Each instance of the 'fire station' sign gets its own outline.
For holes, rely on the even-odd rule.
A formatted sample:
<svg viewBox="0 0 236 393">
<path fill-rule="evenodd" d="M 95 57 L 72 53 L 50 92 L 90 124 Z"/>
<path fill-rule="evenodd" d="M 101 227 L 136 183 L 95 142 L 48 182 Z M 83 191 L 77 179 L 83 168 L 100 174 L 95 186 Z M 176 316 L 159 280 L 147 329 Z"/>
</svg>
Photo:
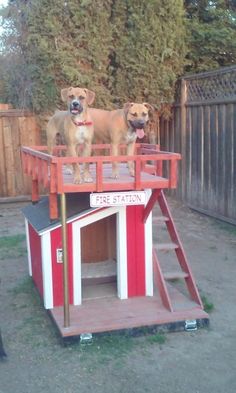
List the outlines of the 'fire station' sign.
<svg viewBox="0 0 236 393">
<path fill-rule="evenodd" d="M 128 192 L 123 192 L 101 193 L 91 193 L 90 196 L 90 206 L 93 207 L 106 207 L 113 206 L 134 205 L 141 205 L 146 204 L 146 195 L 145 191 L 132 191 Z"/>
</svg>

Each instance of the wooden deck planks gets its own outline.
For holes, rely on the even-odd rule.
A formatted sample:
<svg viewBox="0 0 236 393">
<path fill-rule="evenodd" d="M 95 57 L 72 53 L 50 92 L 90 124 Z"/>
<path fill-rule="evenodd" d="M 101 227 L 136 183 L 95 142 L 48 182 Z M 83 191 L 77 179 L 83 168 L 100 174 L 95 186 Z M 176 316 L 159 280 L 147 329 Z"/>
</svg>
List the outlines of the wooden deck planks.
<svg viewBox="0 0 236 393">
<path fill-rule="evenodd" d="M 158 294 L 153 297 L 136 297 L 125 300 L 121 300 L 115 297 L 97 299 L 85 300 L 81 306 L 70 306 L 70 319 L 71 325 L 67 328 L 63 328 L 63 307 L 57 307 L 51 310 L 50 313 L 62 337 L 75 336 L 86 332 L 95 333 L 135 328 L 145 326 L 161 325 L 169 323 L 174 323 L 191 319 L 208 319 L 208 315 L 195 303 L 189 300 L 177 290 L 173 288 L 172 295 L 175 299 L 175 303 L 176 311 L 171 312 L 164 308 Z"/>
<path fill-rule="evenodd" d="M 121 164 L 120 167 L 119 178 L 117 179 L 112 178 L 112 168 L 111 164 L 104 164 L 103 167 L 103 180 L 100 186 L 104 191 L 119 190 L 136 189 L 135 178 L 130 175 L 126 164 Z M 73 174 L 66 173 L 66 169 L 67 168 L 63 167 L 63 183 L 67 190 L 73 192 L 79 191 L 90 186 L 92 192 L 96 190 L 96 181 L 97 183 L 95 165 L 90 165 L 90 171 L 94 182 L 75 185 L 73 182 Z M 168 179 L 145 172 L 141 172 L 140 178 L 141 182 L 140 184 L 142 188 L 159 188 L 166 188 L 170 185 Z"/>
</svg>

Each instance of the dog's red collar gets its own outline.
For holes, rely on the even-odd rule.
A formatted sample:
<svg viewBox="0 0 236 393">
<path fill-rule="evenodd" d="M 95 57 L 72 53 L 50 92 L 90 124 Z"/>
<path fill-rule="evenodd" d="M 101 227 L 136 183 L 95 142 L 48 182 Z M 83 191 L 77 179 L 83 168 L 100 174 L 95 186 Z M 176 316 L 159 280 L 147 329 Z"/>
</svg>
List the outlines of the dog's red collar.
<svg viewBox="0 0 236 393">
<path fill-rule="evenodd" d="M 79 121 L 79 122 L 72 120 L 75 125 L 78 126 L 83 126 L 92 125 L 93 124 L 92 121 Z"/>
</svg>

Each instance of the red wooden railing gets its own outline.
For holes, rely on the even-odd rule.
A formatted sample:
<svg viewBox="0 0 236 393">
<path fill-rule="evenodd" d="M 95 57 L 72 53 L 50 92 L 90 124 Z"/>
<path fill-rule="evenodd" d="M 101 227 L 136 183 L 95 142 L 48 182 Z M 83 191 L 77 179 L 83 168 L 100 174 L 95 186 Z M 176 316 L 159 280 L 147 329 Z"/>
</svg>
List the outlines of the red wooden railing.
<svg viewBox="0 0 236 393">
<path fill-rule="evenodd" d="M 24 172 L 32 178 L 32 201 L 36 202 L 39 198 L 38 184 L 42 184 L 45 188 L 49 190 L 50 200 L 50 218 L 57 218 L 56 198 L 57 194 L 73 192 L 94 192 L 130 190 L 174 188 L 177 186 L 177 161 L 181 159 L 180 154 L 160 151 L 158 145 L 140 144 L 136 144 L 134 156 L 120 155 L 115 157 L 111 155 L 111 146 L 107 144 L 98 144 L 92 146 L 93 154 L 108 151 L 108 155 L 95 155 L 88 157 L 67 157 L 59 156 L 66 150 L 65 146 L 56 146 L 54 156 L 47 154 L 47 146 L 42 146 L 22 147 L 22 160 Z M 78 163 L 82 164 L 88 161 L 95 172 L 94 181 L 90 183 L 74 184 L 72 179 L 71 183 L 65 180 L 63 173 L 63 166 Z M 112 179 L 104 175 L 104 168 L 113 162 L 123 163 L 133 161 L 135 165 L 135 172 L 134 177 L 129 176 L 128 171 L 126 179 Z M 163 161 L 169 162 L 169 166 L 168 175 L 163 176 Z M 124 146 L 120 145 L 120 149 L 124 152 Z M 144 176 L 145 172 L 149 176 Z"/>
</svg>

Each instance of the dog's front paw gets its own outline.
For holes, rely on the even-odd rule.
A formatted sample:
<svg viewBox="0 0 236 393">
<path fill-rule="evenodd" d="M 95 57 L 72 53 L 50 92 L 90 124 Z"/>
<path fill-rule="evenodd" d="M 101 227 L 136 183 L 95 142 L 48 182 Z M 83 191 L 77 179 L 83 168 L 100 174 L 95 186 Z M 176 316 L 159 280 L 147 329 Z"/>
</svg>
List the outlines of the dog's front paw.
<svg viewBox="0 0 236 393">
<path fill-rule="evenodd" d="M 75 175 L 77 176 L 74 176 L 74 184 L 81 184 L 82 182 L 82 180 L 80 176 L 79 175 Z"/>
<path fill-rule="evenodd" d="M 134 177 L 135 175 L 134 169 L 131 169 L 129 170 L 130 176 Z"/>
<path fill-rule="evenodd" d="M 93 182 L 93 179 L 90 173 L 85 173 L 87 174 L 84 173 L 83 179 L 84 177 L 84 182 L 89 183 Z"/>
<path fill-rule="evenodd" d="M 112 173 L 111 178 L 114 179 L 119 179 L 119 174 L 117 173 Z"/>
</svg>

